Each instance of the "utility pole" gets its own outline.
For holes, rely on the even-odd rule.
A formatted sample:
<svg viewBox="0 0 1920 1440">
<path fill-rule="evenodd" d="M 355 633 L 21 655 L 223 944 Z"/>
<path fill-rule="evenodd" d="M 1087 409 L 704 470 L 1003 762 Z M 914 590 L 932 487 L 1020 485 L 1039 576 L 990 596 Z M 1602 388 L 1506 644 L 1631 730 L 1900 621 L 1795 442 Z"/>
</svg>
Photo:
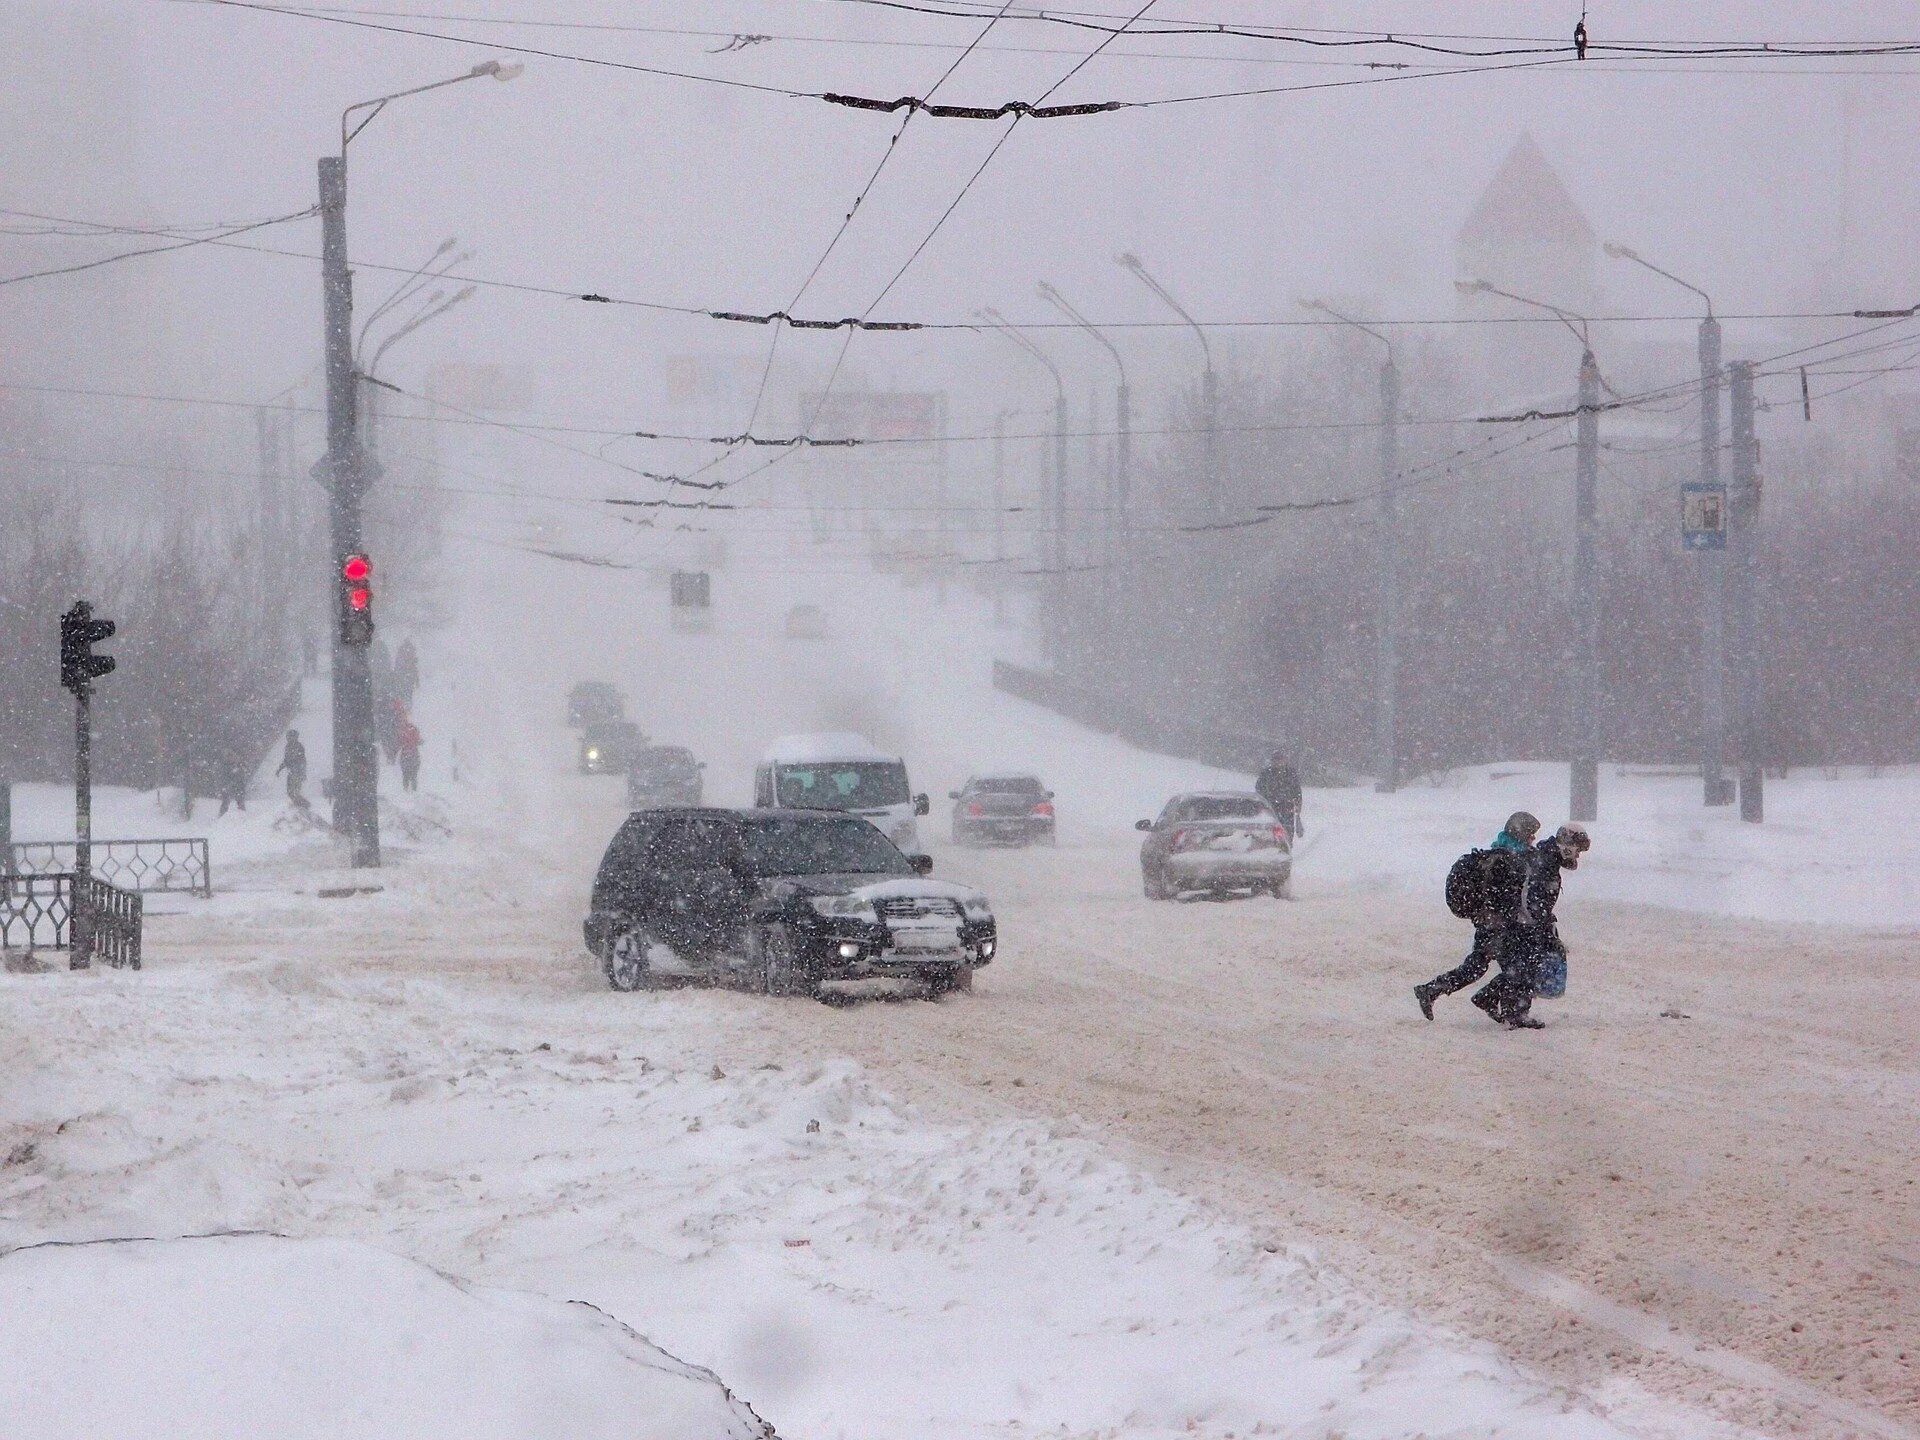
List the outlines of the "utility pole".
<svg viewBox="0 0 1920 1440">
<path fill-rule="evenodd" d="M 1706 806 L 1724 805 L 1733 798 L 1723 771 L 1727 723 L 1726 692 L 1726 610 L 1727 576 L 1725 550 L 1708 548 L 1698 553 L 1702 632 L 1700 688 L 1701 699 L 1703 800 Z M 1722 341 L 1720 324 L 1710 313 L 1699 326 L 1699 353 L 1701 376 L 1701 483 L 1713 488 L 1720 484 Z"/>
<path fill-rule="evenodd" d="M 1006 488 L 1005 451 L 1007 411 L 1003 409 L 996 413 L 992 455 L 993 471 L 992 500 L 994 511 L 994 541 L 993 622 L 996 627 L 1004 626 L 1006 619 L 1005 606 L 1006 520 Z"/>
<path fill-rule="evenodd" d="M 1598 625 L 1601 600 L 1597 590 L 1597 514 L 1599 370 L 1591 349 L 1584 349 L 1579 372 L 1575 534 L 1576 546 L 1573 584 L 1576 654 L 1573 666 L 1570 795 L 1570 819 L 1577 821 L 1597 820 L 1600 687 L 1598 681 Z"/>
<path fill-rule="evenodd" d="M 1734 642 L 1739 770 L 1738 781 L 1741 820 L 1759 824 L 1764 818 L 1762 670 L 1757 620 L 1758 545 L 1762 495 L 1755 424 L 1754 367 L 1751 361 L 1731 365 L 1730 435 L 1732 470 L 1728 509 L 1732 626 Z"/>
<path fill-rule="evenodd" d="M 318 468 L 328 492 L 334 587 L 348 558 L 362 554 L 362 503 L 375 471 L 361 443 L 357 418 L 358 379 L 352 359 L 351 276 L 347 262 L 345 220 L 346 183 L 344 146 L 342 155 L 321 157 L 318 164 L 321 209 L 328 451 Z M 381 861 L 377 793 L 377 756 L 370 660 L 367 645 L 347 643 L 337 622 L 333 639 L 333 825 L 348 838 L 353 868 L 379 867 Z"/>
<path fill-rule="evenodd" d="M 1398 790 L 1400 782 L 1397 704 L 1399 657 L 1400 603 L 1399 599 L 1398 414 L 1400 407 L 1400 382 L 1391 349 L 1380 373 L 1382 412 L 1380 435 L 1381 479 L 1378 510 L 1380 587 L 1376 675 L 1376 743 L 1377 789 L 1387 794 Z"/>
</svg>

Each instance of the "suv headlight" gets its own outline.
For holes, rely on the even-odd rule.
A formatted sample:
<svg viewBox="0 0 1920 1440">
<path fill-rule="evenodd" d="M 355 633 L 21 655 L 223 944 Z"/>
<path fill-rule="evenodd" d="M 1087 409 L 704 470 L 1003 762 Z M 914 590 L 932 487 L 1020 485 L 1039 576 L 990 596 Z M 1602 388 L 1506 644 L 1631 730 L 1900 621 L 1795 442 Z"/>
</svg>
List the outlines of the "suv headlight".
<svg viewBox="0 0 1920 1440">
<path fill-rule="evenodd" d="M 878 922 L 877 912 L 872 901 L 862 897 L 846 895 L 818 895 L 809 897 L 809 902 L 816 913 L 824 917 L 856 919 L 874 923 Z"/>
</svg>

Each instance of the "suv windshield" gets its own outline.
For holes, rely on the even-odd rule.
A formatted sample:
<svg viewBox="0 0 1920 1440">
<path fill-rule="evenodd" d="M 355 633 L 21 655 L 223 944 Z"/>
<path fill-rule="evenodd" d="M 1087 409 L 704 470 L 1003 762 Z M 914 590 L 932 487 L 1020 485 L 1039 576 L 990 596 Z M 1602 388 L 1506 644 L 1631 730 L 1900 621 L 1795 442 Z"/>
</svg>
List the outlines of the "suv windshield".
<svg viewBox="0 0 1920 1440">
<path fill-rule="evenodd" d="M 691 775 L 697 768 L 697 763 L 690 752 L 680 747 L 662 747 L 643 751 L 636 761 L 635 773 L 664 778 L 677 778 Z"/>
<path fill-rule="evenodd" d="M 914 873 L 905 856 L 873 826 L 862 819 L 803 819 L 791 817 L 752 817 L 744 827 L 744 840 L 749 872 L 763 876 L 788 876 L 826 874 L 881 874 L 904 875 Z"/>
<path fill-rule="evenodd" d="M 1254 797 L 1195 797 L 1185 802 L 1177 818 L 1190 821 L 1257 820 L 1271 821 L 1277 818 L 1266 803 Z"/>
<path fill-rule="evenodd" d="M 1009 777 L 985 777 L 976 781 L 973 788 L 983 793 L 1029 795 L 1041 795 L 1044 789 L 1036 778 L 1028 776 Z"/>
<path fill-rule="evenodd" d="M 777 766 L 777 804 L 789 808 L 841 810 L 881 808 L 909 803 L 910 797 L 905 767 L 897 761 L 786 763 Z"/>
</svg>

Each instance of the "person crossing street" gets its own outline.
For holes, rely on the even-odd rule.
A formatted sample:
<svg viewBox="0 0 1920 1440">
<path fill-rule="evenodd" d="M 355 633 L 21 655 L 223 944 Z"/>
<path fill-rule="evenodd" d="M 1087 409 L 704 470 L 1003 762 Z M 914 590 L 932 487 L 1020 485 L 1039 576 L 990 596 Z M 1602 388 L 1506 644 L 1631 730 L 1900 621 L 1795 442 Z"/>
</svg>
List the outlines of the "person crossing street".
<svg viewBox="0 0 1920 1440">
<path fill-rule="evenodd" d="M 1432 1021 L 1434 1000 L 1476 984 L 1506 952 L 1521 919 L 1521 908 L 1530 849 L 1540 828 L 1540 820 L 1526 811 L 1513 812 L 1482 856 L 1482 882 L 1471 913 L 1474 930 L 1472 947 L 1460 965 L 1414 988 L 1414 996 L 1424 1018 Z"/>
</svg>

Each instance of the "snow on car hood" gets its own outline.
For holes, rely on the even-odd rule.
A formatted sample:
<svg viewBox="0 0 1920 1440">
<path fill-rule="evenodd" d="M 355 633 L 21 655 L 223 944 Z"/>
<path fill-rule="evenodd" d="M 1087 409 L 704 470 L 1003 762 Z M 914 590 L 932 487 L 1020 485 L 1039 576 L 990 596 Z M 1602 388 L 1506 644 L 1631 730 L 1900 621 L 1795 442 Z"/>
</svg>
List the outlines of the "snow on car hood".
<svg viewBox="0 0 1920 1440">
<path fill-rule="evenodd" d="M 764 883 L 771 889 L 793 894 L 854 895 L 875 901 L 894 898 L 943 898 L 977 906 L 987 903 L 985 893 L 970 886 L 928 877 L 906 876 L 876 877 L 870 874 L 823 874 L 792 877 L 766 877 Z"/>
</svg>

